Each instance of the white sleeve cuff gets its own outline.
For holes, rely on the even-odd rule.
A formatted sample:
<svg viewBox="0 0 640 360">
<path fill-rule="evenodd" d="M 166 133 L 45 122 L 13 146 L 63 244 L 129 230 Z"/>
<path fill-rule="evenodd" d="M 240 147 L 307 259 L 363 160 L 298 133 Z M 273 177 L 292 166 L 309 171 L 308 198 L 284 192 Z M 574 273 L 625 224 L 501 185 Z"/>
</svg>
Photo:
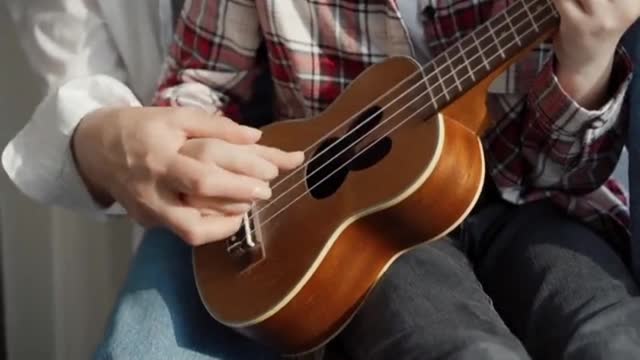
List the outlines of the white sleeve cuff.
<svg viewBox="0 0 640 360">
<path fill-rule="evenodd" d="M 106 209 L 101 207 L 93 200 L 76 168 L 70 146 L 70 141 L 75 128 L 88 113 L 107 106 L 141 106 L 140 102 L 129 88 L 121 82 L 104 74 L 75 79 L 67 82 L 56 91 L 50 94 L 40 103 L 29 122 L 7 145 L 2 155 L 2 164 L 9 177 L 25 195 L 45 205 L 58 206 L 85 213 L 100 218 L 110 215 L 120 215 L 126 213 L 118 203 Z"/>
</svg>

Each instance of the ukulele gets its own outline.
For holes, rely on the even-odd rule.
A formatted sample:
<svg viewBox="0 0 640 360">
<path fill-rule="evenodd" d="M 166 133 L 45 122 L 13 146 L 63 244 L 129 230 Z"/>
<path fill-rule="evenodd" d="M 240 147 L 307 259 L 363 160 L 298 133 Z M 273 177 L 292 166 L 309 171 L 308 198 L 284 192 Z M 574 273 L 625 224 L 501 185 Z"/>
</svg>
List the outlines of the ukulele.
<svg viewBox="0 0 640 360">
<path fill-rule="evenodd" d="M 306 163 L 280 177 L 272 183 L 273 196 L 270 200 L 255 203 L 237 233 L 225 240 L 193 248 L 193 270 L 200 297 L 209 314 L 219 322 L 248 337 L 286 354 L 308 353 L 326 344 L 346 325 L 389 266 L 402 254 L 421 244 L 443 237 L 463 221 L 475 204 L 482 190 L 485 173 L 484 155 L 480 138 L 490 123 L 485 103 L 489 86 L 502 72 L 550 35 L 558 27 L 559 17 L 549 0 L 521 0 L 514 3 L 424 66 L 407 57 L 392 57 L 367 69 L 321 114 L 313 118 L 281 121 L 263 127 L 261 143 L 290 151 L 305 149 Z"/>
</svg>

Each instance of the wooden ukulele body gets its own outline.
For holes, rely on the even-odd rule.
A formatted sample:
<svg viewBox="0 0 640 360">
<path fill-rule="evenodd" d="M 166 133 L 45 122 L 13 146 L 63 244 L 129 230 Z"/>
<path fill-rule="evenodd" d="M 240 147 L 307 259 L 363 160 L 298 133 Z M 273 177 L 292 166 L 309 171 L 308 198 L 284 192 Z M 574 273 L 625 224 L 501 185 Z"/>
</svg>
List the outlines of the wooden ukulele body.
<svg viewBox="0 0 640 360">
<path fill-rule="evenodd" d="M 429 63 L 437 76 L 429 77 L 414 60 L 406 57 L 394 57 L 367 69 L 323 112 L 315 118 L 277 122 L 264 128 L 262 143 L 288 150 L 311 149 L 306 152 L 310 164 L 275 181 L 271 202 L 258 203 L 250 221 L 246 221 L 245 234 L 254 234 L 246 244 L 255 245 L 235 252 L 238 236 L 193 249 L 193 263 L 196 282 L 203 304 L 216 320 L 285 354 L 299 354 L 309 352 L 325 344 L 346 325 L 389 266 L 402 254 L 417 246 L 444 236 L 461 222 L 474 206 L 483 188 L 485 168 L 481 135 L 490 125 L 485 102 L 489 87 L 497 77 L 555 31 L 560 20 L 548 0 L 520 0 Z M 329 174 L 316 165 L 327 162 L 329 169 L 342 162 L 346 166 L 328 181 L 318 182 Z M 360 156 L 333 159 L 335 147 Z"/>
<path fill-rule="evenodd" d="M 416 97 L 427 89 L 423 83 L 416 88 L 408 90 L 415 82 L 397 87 L 398 83 L 420 69 L 419 65 L 409 58 L 397 57 L 371 67 L 361 74 L 326 111 L 312 119 L 277 122 L 265 128 L 262 143 L 289 150 L 306 149 L 342 123 L 369 108 L 382 109 L 377 124 L 402 124 L 387 135 L 388 126 L 367 140 L 360 141 L 355 149 L 360 150 L 385 134 L 388 147 L 374 156 L 376 163 L 363 169 L 352 169 L 332 193 L 319 198 L 308 192 L 311 186 L 306 180 L 309 170 L 295 172 L 283 185 L 274 188 L 273 200 L 297 183 L 305 184 L 295 193 L 302 196 L 282 211 L 295 197 L 259 212 L 256 217 L 257 239 L 261 244 L 257 254 L 231 255 L 224 240 L 198 247 L 193 250 L 193 264 L 197 286 L 204 305 L 215 319 L 247 336 L 288 354 L 298 354 L 311 351 L 326 343 L 346 325 L 372 288 L 397 257 L 414 247 L 445 235 L 461 222 L 473 207 L 482 189 L 485 168 L 482 146 L 476 132 L 485 125 L 485 95 L 491 77 L 453 103 L 444 112 L 427 117 L 419 109 L 424 103 L 405 106 L 407 101 L 392 101 L 406 91 L 415 91 Z M 333 135 L 338 138 L 348 132 L 351 126 L 345 126 Z"/>
</svg>

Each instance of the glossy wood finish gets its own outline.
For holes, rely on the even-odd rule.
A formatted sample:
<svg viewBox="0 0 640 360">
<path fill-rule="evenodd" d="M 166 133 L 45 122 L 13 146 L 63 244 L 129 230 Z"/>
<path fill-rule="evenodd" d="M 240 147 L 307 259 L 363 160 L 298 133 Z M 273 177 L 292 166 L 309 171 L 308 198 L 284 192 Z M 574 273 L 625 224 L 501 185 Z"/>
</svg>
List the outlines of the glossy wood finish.
<svg viewBox="0 0 640 360">
<path fill-rule="evenodd" d="M 263 323 L 239 330 L 246 335 L 286 351 L 296 353 L 316 348 L 332 338 L 348 321 L 363 301 L 378 279 L 397 256 L 413 247 L 435 239 L 456 224 L 473 204 L 476 194 L 480 191 L 483 175 L 482 153 L 477 139 L 465 128 L 455 121 L 445 120 L 447 135 L 445 141 L 443 156 L 433 173 L 414 194 L 394 207 L 372 214 L 354 223 L 343 231 L 307 284 L 287 306 Z"/>
<path fill-rule="evenodd" d="M 375 166 L 360 172 L 351 172 L 339 191 L 331 197 L 321 200 L 305 195 L 270 222 L 261 226 L 261 235 L 266 255 L 264 260 L 246 267 L 247 262 L 235 260 L 227 254 L 223 241 L 194 248 L 194 263 L 197 285 L 204 303 L 211 315 L 221 322 L 234 327 L 250 336 L 288 352 L 306 351 L 322 344 L 345 323 L 394 256 L 407 249 L 442 234 L 460 220 L 472 205 L 481 187 L 484 170 L 481 145 L 474 134 L 458 123 L 441 117 L 424 118 L 420 112 L 415 117 L 416 106 L 401 110 L 401 106 L 391 101 L 397 95 L 392 93 L 375 103 L 389 106 L 382 120 L 409 119 L 389 135 L 393 143 L 391 152 Z M 265 129 L 263 143 L 287 149 L 303 149 L 375 100 L 418 68 L 415 62 L 406 58 L 394 58 L 382 64 L 371 67 L 325 112 L 314 120 L 279 122 Z M 304 174 L 298 174 L 279 189 L 285 190 L 298 181 L 303 181 Z M 260 215 L 262 219 L 268 218 L 279 206 Z M 376 211 L 364 218 L 364 211 Z M 406 87 L 396 90 L 400 94 Z"/>
<path fill-rule="evenodd" d="M 308 352 L 326 343 L 348 322 L 379 278 L 396 258 L 413 247 L 434 240 L 448 232 L 464 218 L 477 199 L 484 179 L 484 160 L 479 136 L 491 125 L 485 105 L 488 87 L 495 78 L 529 49 L 548 35 L 548 30 L 514 56 L 495 64 L 496 68 L 472 87 L 455 95 L 439 114 L 429 110 L 428 80 L 402 82 L 420 68 L 412 59 L 397 57 L 369 68 L 324 112 L 315 118 L 279 122 L 265 127 L 262 143 L 289 150 L 311 149 L 308 158 L 318 146 L 316 141 L 373 104 L 383 107 L 382 125 L 362 142 L 358 149 L 384 135 L 391 138 L 392 150 L 377 164 L 363 171 L 352 171 L 336 193 L 325 199 L 315 199 L 307 193 L 305 172 L 295 172 L 282 186 L 274 188 L 274 200 L 289 189 L 288 195 L 268 207 L 267 202 L 258 204 L 257 226 L 264 253 L 262 260 L 254 263 L 249 256 L 238 258 L 228 255 L 224 241 L 196 247 L 193 252 L 194 273 L 202 301 L 211 315 L 219 321 L 254 339 L 290 354 Z M 340 128 L 336 135 L 344 135 L 348 128 Z M 409 104 L 408 97 L 419 101 Z"/>
</svg>

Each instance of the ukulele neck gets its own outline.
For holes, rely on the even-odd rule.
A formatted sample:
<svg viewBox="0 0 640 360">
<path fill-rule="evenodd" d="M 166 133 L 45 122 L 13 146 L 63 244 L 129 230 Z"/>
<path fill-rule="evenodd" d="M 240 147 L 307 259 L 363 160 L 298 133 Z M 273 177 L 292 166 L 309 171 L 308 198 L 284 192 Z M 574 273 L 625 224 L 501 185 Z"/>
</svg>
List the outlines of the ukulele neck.
<svg viewBox="0 0 640 360">
<path fill-rule="evenodd" d="M 550 0 L 519 0 L 460 40 L 423 67 L 423 73 L 430 75 L 424 80 L 429 91 L 429 104 L 427 112 L 431 115 L 441 111 L 454 101 L 506 64 L 514 62 L 514 58 L 528 48 L 542 40 L 543 36 L 555 28 L 559 21 L 559 17 Z"/>
</svg>

